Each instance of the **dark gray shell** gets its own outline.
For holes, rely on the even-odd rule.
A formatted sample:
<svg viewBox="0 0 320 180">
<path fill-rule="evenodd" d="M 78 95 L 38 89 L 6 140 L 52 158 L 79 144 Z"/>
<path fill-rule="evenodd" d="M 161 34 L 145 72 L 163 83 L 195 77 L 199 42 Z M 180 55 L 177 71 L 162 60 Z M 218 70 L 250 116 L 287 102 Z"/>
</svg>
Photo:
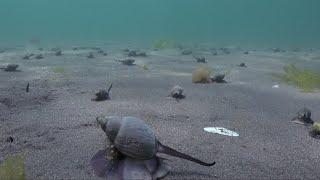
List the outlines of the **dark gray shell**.
<svg viewBox="0 0 320 180">
<path fill-rule="evenodd" d="M 100 116 L 102 117 L 97 117 L 97 121 L 105 132 L 111 142 L 111 147 L 118 152 L 126 157 L 141 161 L 146 160 L 150 160 L 156 157 L 156 153 L 161 153 L 180 158 L 184 159 L 206 166 L 214 166 L 215 162 L 211 163 L 207 163 L 186 154 L 182 153 L 162 144 L 157 140 L 152 128 L 151 128 L 142 120 L 138 118 L 128 116 L 121 119 L 120 117 L 116 116 Z"/>
<path fill-rule="evenodd" d="M 95 94 L 96 96 L 97 97 L 94 99 L 92 100 L 97 101 L 102 101 L 110 99 L 110 97 L 108 91 L 104 90 L 98 90 L 100 91 Z"/>
<path fill-rule="evenodd" d="M 183 91 L 182 87 L 181 87 L 177 85 L 172 88 L 170 93 L 171 97 L 178 98 L 176 97 L 182 96 Z"/>
<path fill-rule="evenodd" d="M 297 114 L 299 119 L 310 119 L 311 117 L 311 111 L 307 108 L 303 108 L 299 110 Z"/>
<path fill-rule="evenodd" d="M 42 54 L 40 54 L 36 56 L 35 55 L 35 59 L 43 59 L 44 58 Z"/>
<path fill-rule="evenodd" d="M 87 57 L 88 58 L 93 59 L 91 58 L 95 58 L 95 56 L 94 55 L 91 51 Z"/>
<path fill-rule="evenodd" d="M 188 49 L 182 51 L 182 55 L 188 55 L 192 54 L 192 50 Z"/>
<path fill-rule="evenodd" d="M 61 50 L 57 50 L 55 53 L 56 56 L 61 56 L 62 55 L 62 51 Z"/>
<path fill-rule="evenodd" d="M 292 121 L 299 124 L 310 125 L 314 123 L 314 122 L 311 118 L 311 111 L 307 108 L 303 108 L 299 110 L 296 117 L 293 118 Z"/>
<path fill-rule="evenodd" d="M 14 64 L 8 64 L 5 69 L 5 71 L 16 71 L 16 70 L 19 66 L 20 65 Z"/>
<path fill-rule="evenodd" d="M 225 76 L 225 74 L 220 73 L 218 73 L 220 74 L 216 74 L 213 78 L 210 79 L 214 82 L 220 83 L 225 82 L 224 80 Z"/>
<path fill-rule="evenodd" d="M 247 67 L 245 63 L 241 63 L 240 62 L 239 67 Z"/>
<path fill-rule="evenodd" d="M 119 61 L 124 65 L 130 65 L 128 66 L 134 65 L 135 60 L 133 59 L 129 59 L 131 58 L 127 59 L 121 60 Z"/>
<path fill-rule="evenodd" d="M 206 63 L 205 57 L 201 56 L 198 57 L 194 56 L 194 57 L 197 61 L 199 63 Z"/>
<path fill-rule="evenodd" d="M 116 149 L 125 155 L 133 158 L 142 160 L 146 160 L 150 159 L 154 157 L 157 151 L 157 147 L 156 138 L 154 133 L 152 129 L 145 122 L 140 119 L 133 117 L 124 117 L 119 124 L 122 124 L 116 128 L 110 126 L 112 122 L 108 122 L 106 129 L 106 133 L 114 136 L 116 131 L 118 132 L 115 137 L 110 138 L 114 145 Z M 112 128 L 114 130 L 108 130 Z"/>
</svg>

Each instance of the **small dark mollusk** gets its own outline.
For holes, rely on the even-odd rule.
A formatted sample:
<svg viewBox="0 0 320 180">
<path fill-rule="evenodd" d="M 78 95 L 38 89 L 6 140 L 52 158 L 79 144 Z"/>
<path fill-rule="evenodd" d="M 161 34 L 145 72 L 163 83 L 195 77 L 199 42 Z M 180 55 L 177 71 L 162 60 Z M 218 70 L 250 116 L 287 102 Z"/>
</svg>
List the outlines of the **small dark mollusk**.
<svg viewBox="0 0 320 180">
<path fill-rule="evenodd" d="M 60 50 L 59 50 L 55 52 L 56 57 L 57 56 L 61 56 L 62 55 L 62 51 Z"/>
<path fill-rule="evenodd" d="M 26 55 L 22 57 L 22 59 L 27 60 L 31 59 L 30 58 L 30 56 L 28 55 Z"/>
<path fill-rule="evenodd" d="M 242 67 L 247 67 L 245 63 L 241 63 L 237 66 Z"/>
<path fill-rule="evenodd" d="M 284 52 L 287 52 L 285 50 L 278 48 L 274 48 L 271 50 L 275 53 Z"/>
<path fill-rule="evenodd" d="M 20 66 L 16 64 L 8 64 L 7 66 L 0 68 L 1 69 L 5 70 L 3 71 L 12 72 L 17 71 L 17 68 Z"/>
<path fill-rule="evenodd" d="M 211 55 L 217 56 L 218 55 L 218 51 L 216 49 L 212 49 L 211 53 L 213 54 Z"/>
<path fill-rule="evenodd" d="M 8 136 L 10 137 L 7 137 L 6 142 L 11 143 L 15 140 L 14 139 L 12 136 Z"/>
<path fill-rule="evenodd" d="M 56 51 L 54 52 L 60 51 L 60 48 L 59 48 L 55 47 L 57 48 L 52 48 L 51 51 Z"/>
<path fill-rule="evenodd" d="M 131 57 L 146 57 L 146 53 L 141 51 L 131 50 L 128 52 L 128 56 Z"/>
<path fill-rule="evenodd" d="M 116 60 L 122 63 L 123 65 L 127 65 L 131 66 L 132 65 L 136 65 L 134 64 L 135 60 L 133 59 L 126 59 L 122 60 Z"/>
<path fill-rule="evenodd" d="M 87 58 L 91 58 L 89 59 L 94 58 L 95 58 L 94 54 L 93 54 L 91 51 L 87 57 Z"/>
<path fill-rule="evenodd" d="M 224 81 L 225 75 L 226 74 L 216 74 L 215 76 L 211 78 L 212 83 L 213 82 L 220 83 L 226 83 L 225 79 Z"/>
<path fill-rule="evenodd" d="M 102 101 L 109 100 L 110 98 L 110 91 L 112 87 L 112 82 L 110 86 L 108 89 L 109 90 L 101 90 L 95 94 L 96 96 L 96 98 L 91 100 L 96 101 Z"/>
<path fill-rule="evenodd" d="M 147 56 L 145 52 L 139 52 L 138 51 L 137 56 L 143 57 L 146 57 Z"/>
<path fill-rule="evenodd" d="M 101 90 L 95 94 L 96 96 L 97 97 L 93 100 L 98 101 L 102 101 L 107 100 L 111 97 L 109 97 L 109 93 L 105 90 Z"/>
<path fill-rule="evenodd" d="M 174 86 L 171 90 L 170 94 L 172 98 L 178 99 L 182 99 L 186 97 L 185 96 L 183 93 L 183 88 L 179 86 L 175 85 L 177 86 Z"/>
<path fill-rule="evenodd" d="M 299 124 L 307 125 L 311 125 L 315 122 L 311 119 L 311 110 L 308 110 L 310 109 L 303 107 L 305 108 L 300 109 L 297 113 L 297 116 L 292 119 L 292 122 Z"/>
<path fill-rule="evenodd" d="M 132 50 L 128 52 L 128 56 L 131 57 L 136 57 L 137 56 L 137 52 L 133 50 Z"/>
<path fill-rule="evenodd" d="M 30 54 L 28 54 L 22 57 L 22 59 L 27 60 L 31 59 L 29 58 L 35 55 L 32 53 Z"/>
<path fill-rule="evenodd" d="M 230 54 L 231 53 L 229 49 L 227 48 L 220 48 L 221 51 L 225 54 Z"/>
<path fill-rule="evenodd" d="M 44 58 L 42 54 L 40 54 L 36 56 L 35 55 L 35 59 L 43 59 Z"/>
<path fill-rule="evenodd" d="M 275 53 L 281 52 L 281 49 L 279 48 L 274 48 L 271 50 Z"/>
<path fill-rule="evenodd" d="M 182 51 L 182 55 L 188 55 L 192 54 L 192 50 L 187 49 Z"/>
<path fill-rule="evenodd" d="M 194 57 L 197 61 L 199 63 L 206 63 L 205 57 L 202 56 L 198 57 L 194 56 Z"/>
<path fill-rule="evenodd" d="M 249 51 L 246 51 L 242 54 L 247 54 L 245 55 L 249 54 Z"/>
</svg>

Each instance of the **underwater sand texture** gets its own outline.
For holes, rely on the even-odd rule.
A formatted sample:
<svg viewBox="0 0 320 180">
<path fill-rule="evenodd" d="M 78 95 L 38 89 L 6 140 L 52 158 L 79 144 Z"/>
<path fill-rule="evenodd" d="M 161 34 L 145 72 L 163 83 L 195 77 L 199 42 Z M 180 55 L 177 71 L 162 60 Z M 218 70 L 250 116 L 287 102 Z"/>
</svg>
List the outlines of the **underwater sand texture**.
<svg viewBox="0 0 320 180">
<path fill-rule="evenodd" d="M 308 136 L 307 128 L 290 123 L 290 120 L 302 106 L 308 106 L 313 112 L 312 116 L 316 120 L 320 120 L 320 94 L 304 94 L 295 88 L 281 83 L 277 89 L 271 87 L 276 83 L 271 80 L 270 69 L 280 72 L 291 55 L 287 53 L 277 57 L 269 51 L 256 52 L 245 56 L 240 53 L 216 56 L 206 55 L 207 64 L 217 71 L 232 70 L 226 78 L 229 83 L 221 84 L 191 84 L 191 77 L 179 73 L 191 73 L 199 65 L 189 56 L 182 56 L 170 52 L 161 57 L 161 51 L 140 60 L 148 64 L 149 70 L 145 71 L 139 66 L 125 66 L 113 61 L 120 53 L 115 51 L 107 56 L 91 59 L 85 58 L 86 52 L 76 52 L 76 55 L 71 53 L 58 57 L 47 54 L 44 59 L 27 61 L 20 58 L 26 51 L 17 50 L 13 54 L 0 58 L 0 65 L 10 62 L 18 63 L 22 71 L 11 73 L 0 71 L 0 156 L 12 153 L 27 152 L 26 161 L 26 179 L 97 179 L 89 165 L 90 160 L 96 152 L 106 146 L 104 133 L 94 125 L 95 117 L 101 114 L 140 117 L 153 127 L 159 140 L 167 145 L 203 160 L 213 160 L 217 162 L 215 166 L 207 168 L 184 160 L 168 157 L 173 162 L 168 162 L 173 171 L 165 178 L 170 180 L 183 179 L 320 179 L 320 173 L 318 169 L 320 162 L 319 150 L 320 142 Z M 111 101 L 97 102 L 90 101 L 98 89 L 105 88 L 112 81 Z M 204 132 L 203 127 L 223 127 L 236 132 L 242 136 L 234 138 Z M 187 97 L 179 102 L 167 97 L 172 86 L 177 84 L 184 88 Z M 61 74 L 50 71 L 55 67 L 63 67 L 66 72 Z M 249 67 L 243 68 L 235 66 L 244 61 Z M 6 142 L 7 136 L 12 136 L 15 140 L 11 143 Z M 30 81 L 30 92 L 26 95 L 25 88 Z M 296 58 L 295 61 L 300 64 L 305 63 L 303 59 Z M 313 66 L 320 67 L 320 61 L 313 61 Z M 103 47 L 108 53 L 109 46 Z"/>
</svg>

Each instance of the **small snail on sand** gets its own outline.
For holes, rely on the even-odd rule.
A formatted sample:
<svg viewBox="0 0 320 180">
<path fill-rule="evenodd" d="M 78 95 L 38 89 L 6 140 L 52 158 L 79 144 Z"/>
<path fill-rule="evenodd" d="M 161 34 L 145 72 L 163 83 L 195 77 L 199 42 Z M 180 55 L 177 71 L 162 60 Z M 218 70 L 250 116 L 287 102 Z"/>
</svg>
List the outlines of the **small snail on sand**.
<svg viewBox="0 0 320 180">
<path fill-rule="evenodd" d="M 218 74 L 217 74 L 213 77 L 211 77 L 211 81 L 213 82 L 220 83 L 226 83 L 225 79 L 224 81 L 225 75 L 224 73 L 220 73 Z"/>
<path fill-rule="evenodd" d="M 297 114 L 292 120 L 292 122 L 299 124 L 310 125 L 311 123 L 311 126 L 314 122 L 311 118 L 311 110 L 308 110 L 310 109 L 303 107 L 305 108 L 300 109 L 297 113 Z"/>
<path fill-rule="evenodd" d="M 20 66 L 16 64 L 8 64 L 8 65 L 4 67 L 0 67 L 0 69 L 4 69 L 2 70 L 10 72 L 17 71 L 17 68 Z"/>
<path fill-rule="evenodd" d="M 206 61 L 205 57 L 201 56 L 193 56 L 196 60 L 198 63 L 206 63 Z"/>
<path fill-rule="evenodd" d="M 96 96 L 97 97 L 91 100 L 93 101 L 100 101 L 109 100 L 110 98 L 110 91 L 112 87 L 112 82 L 111 84 L 108 89 L 109 90 L 101 90 L 95 94 Z"/>
<path fill-rule="evenodd" d="M 134 64 L 135 60 L 133 59 L 127 58 L 129 59 L 120 60 L 116 60 L 116 61 L 120 62 L 124 65 L 126 65 L 131 66 L 136 64 Z"/>
<path fill-rule="evenodd" d="M 186 97 L 185 96 L 183 93 L 184 89 L 183 91 L 183 88 L 177 85 L 176 85 L 171 89 L 170 94 L 170 95 L 173 99 L 174 98 L 178 100 L 178 99 L 182 99 Z"/>
</svg>

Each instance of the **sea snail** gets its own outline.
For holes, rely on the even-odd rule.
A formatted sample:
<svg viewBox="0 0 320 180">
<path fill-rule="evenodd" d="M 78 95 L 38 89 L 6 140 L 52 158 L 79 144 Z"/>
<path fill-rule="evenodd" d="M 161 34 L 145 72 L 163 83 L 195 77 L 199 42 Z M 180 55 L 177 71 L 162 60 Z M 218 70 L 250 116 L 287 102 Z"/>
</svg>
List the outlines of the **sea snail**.
<svg viewBox="0 0 320 180">
<path fill-rule="evenodd" d="M 171 90 L 170 92 L 170 96 L 173 98 L 177 99 L 181 99 L 185 98 L 185 95 L 183 93 L 183 88 L 177 85 L 175 85 Z"/>
<path fill-rule="evenodd" d="M 121 118 L 117 116 L 101 116 L 96 119 L 98 123 L 106 134 L 112 145 L 121 153 L 131 158 L 139 160 L 149 160 L 155 158 L 158 153 L 161 153 L 180 158 L 188 160 L 199 164 L 205 166 L 213 166 L 216 162 L 207 163 L 192 157 L 186 154 L 177 151 L 160 143 L 156 138 L 155 134 L 152 128 L 147 125 L 144 121 L 138 118 L 129 116 Z"/>
</svg>

